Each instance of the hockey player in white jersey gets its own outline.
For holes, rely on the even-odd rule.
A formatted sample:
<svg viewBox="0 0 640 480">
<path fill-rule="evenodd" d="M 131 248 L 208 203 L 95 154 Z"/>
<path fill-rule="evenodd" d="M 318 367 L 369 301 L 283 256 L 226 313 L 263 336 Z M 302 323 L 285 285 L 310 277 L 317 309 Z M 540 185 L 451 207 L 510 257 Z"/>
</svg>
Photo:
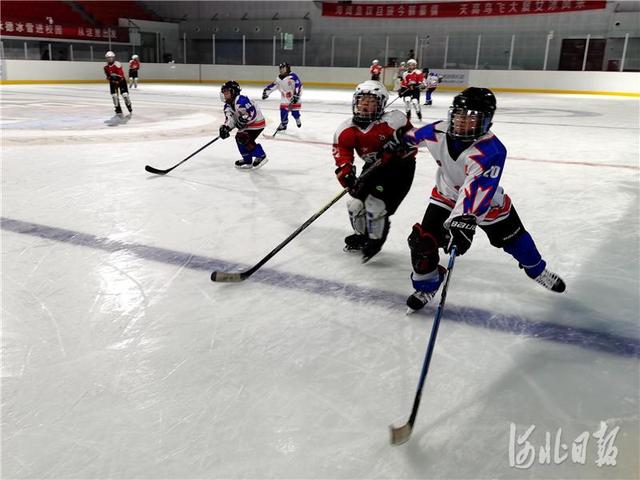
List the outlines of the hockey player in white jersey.
<svg viewBox="0 0 640 480">
<path fill-rule="evenodd" d="M 224 104 L 225 123 L 219 127 L 219 135 L 222 140 L 230 137 L 230 131 L 234 128 L 238 129 L 235 139 L 239 150 L 243 158 L 235 162 L 236 168 L 244 169 L 259 168 L 268 162 L 267 157 L 261 145 L 255 141 L 265 127 L 266 122 L 259 108 L 247 97 L 240 94 L 241 89 L 237 81 L 227 81 L 221 88 L 220 97 Z"/>
<path fill-rule="evenodd" d="M 301 105 L 300 98 L 302 94 L 303 85 L 300 79 L 296 73 L 292 72 L 289 63 L 284 62 L 279 65 L 279 74 L 275 81 L 265 87 L 262 96 L 263 100 L 267 99 L 272 91 L 277 88 L 281 93 L 280 112 L 281 122 L 276 131 L 287 130 L 289 111 L 295 120 L 298 129 L 302 126 L 300 113 Z"/>
<path fill-rule="evenodd" d="M 502 249 L 513 257 L 528 276 L 546 288 L 555 292 L 565 292 L 565 282 L 556 274 L 549 271 L 531 236 L 524 227 L 509 197 L 499 185 L 507 153 L 506 148 L 490 130 L 497 100 L 489 89 L 470 87 L 456 96 L 450 109 L 448 122 L 438 122 L 407 132 L 399 131 L 392 145 L 401 150 L 414 148 L 424 144 L 439 166 L 436 175 L 436 185 L 433 189 L 422 222 L 414 225 L 408 240 L 413 268 L 412 281 L 415 292 L 406 300 L 410 311 L 419 310 L 434 297 L 446 273 L 446 269 L 439 265 L 439 247 L 448 252 L 455 246 L 458 255 L 464 255 L 470 247 L 477 226 L 484 230 L 493 246 Z"/>
<path fill-rule="evenodd" d="M 441 75 L 428 69 L 425 69 L 425 77 L 424 82 L 426 89 L 425 101 L 424 105 L 428 106 L 432 105 L 432 94 L 436 89 L 444 77 Z"/>
</svg>

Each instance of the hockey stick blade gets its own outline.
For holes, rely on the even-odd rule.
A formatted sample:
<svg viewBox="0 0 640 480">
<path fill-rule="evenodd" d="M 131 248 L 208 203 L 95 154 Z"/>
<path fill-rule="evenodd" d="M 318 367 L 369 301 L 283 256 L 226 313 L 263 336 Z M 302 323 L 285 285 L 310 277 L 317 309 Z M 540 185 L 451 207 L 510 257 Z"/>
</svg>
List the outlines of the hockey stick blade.
<svg viewBox="0 0 640 480">
<path fill-rule="evenodd" d="M 390 441 L 391 445 L 401 445 L 407 442 L 411 436 L 412 430 L 412 426 L 409 422 L 399 427 L 390 426 Z"/>
<path fill-rule="evenodd" d="M 246 277 L 241 273 L 231 273 L 214 271 L 211 275 L 211 281 L 216 282 L 239 282 L 243 281 Z"/>
<path fill-rule="evenodd" d="M 151 166 L 147 165 L 146 164 L 145 169 L 146 171 L 150 173 L 161 175 L 165 175 L 171 169 L 167 170 L 163 170 L 157 169 Z"/>
</svg>

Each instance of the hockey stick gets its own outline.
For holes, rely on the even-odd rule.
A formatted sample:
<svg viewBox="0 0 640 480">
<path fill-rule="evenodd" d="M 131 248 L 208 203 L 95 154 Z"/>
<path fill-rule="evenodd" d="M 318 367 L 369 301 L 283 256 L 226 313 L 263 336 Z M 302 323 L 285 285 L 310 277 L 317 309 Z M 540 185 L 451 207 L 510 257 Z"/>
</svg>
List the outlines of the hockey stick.
<svg viewBox="0 0 640 480">
<path fill-rule="evenodd" d="M 389 107 L 391 105 L 400 98 L 400 95 L 398 95 L 395 99 L 388 104 L 387 104 L 385 108 Z"/>
<path fill-rule="evenodd" d="M 191 158 L 204 149 L 219 139 L 220 137 L 218 136 L 184 159 L 172 167 L 164 170 L 155 168 L 148 165 L 145 166 L 145 170 L 150 173 L 161 175 L 164 175 L 168 173 Z"/>
<path fill-rule="evenodd" d="M 392 445 L 401 445 L 409 440 L 419 407 L 423 388 L 435 345 L 436 338 L 438 331 L 439 325 L 443 312 L 449 283 L 454 265 L 456 254 L 456 247 L 451 248 L 448 266 L 448 271 L 441 295 L 441 299 L 436 312 L 423 364 L 413 405 L 409 419 L 407 423 L 399 427 L 390 426 L 390 440 Z"/>
<path fill-rule="evenodd" d="M 345 188 L 340 192 L 328 203 L 312 216 L 282 242 L 277 246 L 255 265 L 249 269 L 245 271 L 237 273 L 231 273 L 215 271 L 211 273 L 211 280 L 215 282 L 240 282 L 247 279 L 266 263 L 312 223 L 333 205 L 349 191 L 349 188 Z M 360 179 L 367 175 L 381 164 L 381 160 L 377 160 L 371 167 L 361 174 Z"/>
</svg>

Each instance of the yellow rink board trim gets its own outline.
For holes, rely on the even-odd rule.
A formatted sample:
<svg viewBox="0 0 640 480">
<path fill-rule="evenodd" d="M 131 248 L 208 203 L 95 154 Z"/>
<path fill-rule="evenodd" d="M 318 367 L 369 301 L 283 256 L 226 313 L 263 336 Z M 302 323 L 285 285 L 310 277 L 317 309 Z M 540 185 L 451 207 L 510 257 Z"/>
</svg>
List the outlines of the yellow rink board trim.
<svg viewBox="0 0 640 480">
<path fill-rule="evenodd" d="M 579 90 L 549 89 L 515 88 L 490 87 L 494 92 L 515 93 L 561 94 L 574 94 L 597 95 L 620 96 L 640 98 L 640 92 L 622 92 Z M 106 80 L 0 80 L 0 85 L 21 85 L 44 84 L 98 84 L 102 83 L 107 84 Z M 221 85 L 228 80 L 209 80 L 181 79 L 144 79 L 140 84 L 148 83 L 185 84 L 214 84 Z M 345 83 L 341 82 L 304 82 L 304 86 L 309 86 L 329 88 L 353 88 L 358 84 L 349 82 Z M 268 85 L 273 80 L 269 79 L 264 81 L 248 80 L 239 80 L 239 84 L 258 85 Z M 446 91 L 459 91 L 466 87 L 444 86 L 439 86 L 437 90 Z"/>
</svg>

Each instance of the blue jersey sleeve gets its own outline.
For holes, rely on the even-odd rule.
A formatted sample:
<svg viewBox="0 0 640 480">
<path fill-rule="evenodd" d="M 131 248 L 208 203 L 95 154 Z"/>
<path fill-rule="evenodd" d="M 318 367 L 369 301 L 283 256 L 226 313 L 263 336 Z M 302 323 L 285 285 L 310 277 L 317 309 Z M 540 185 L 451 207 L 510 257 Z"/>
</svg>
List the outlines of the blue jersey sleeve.
<svg viewBox="0 0 640 480">
<path fill-rule="evenodd" d="M 299 95 L 302 87 L 302 83 L 300 79 L 296 74 L 292 72 L 290 75 L 291 77 L 294 81 L 295 88 L 294 93 L 294 95 Z"/>
</svg>

